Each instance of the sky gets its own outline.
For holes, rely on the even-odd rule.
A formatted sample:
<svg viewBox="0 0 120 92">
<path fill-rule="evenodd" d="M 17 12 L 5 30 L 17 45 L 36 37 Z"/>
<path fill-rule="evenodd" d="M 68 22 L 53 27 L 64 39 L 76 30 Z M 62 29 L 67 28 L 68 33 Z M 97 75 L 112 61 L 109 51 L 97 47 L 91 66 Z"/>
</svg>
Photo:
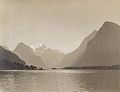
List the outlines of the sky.
<svg viewBox="0 0 120 92">
<path fill-rule="evenodd" d="M 93 31 L 95 30 L 99 30 L 99 29 L 105 21 L 111 21 L 120 24 L 120 0 L 0 0 L 0 45 L 5 45 L 11 49 L 14 49 L 16 45 L 20 42 L 23 42 L 28 45 L 32 45 L 38 43 L 43 43 L 47 46 L 51 48 L 58 49 L 63 52 L 67 53 L 72 51 L 77 48 L 85 37 Z"/>
</svg>

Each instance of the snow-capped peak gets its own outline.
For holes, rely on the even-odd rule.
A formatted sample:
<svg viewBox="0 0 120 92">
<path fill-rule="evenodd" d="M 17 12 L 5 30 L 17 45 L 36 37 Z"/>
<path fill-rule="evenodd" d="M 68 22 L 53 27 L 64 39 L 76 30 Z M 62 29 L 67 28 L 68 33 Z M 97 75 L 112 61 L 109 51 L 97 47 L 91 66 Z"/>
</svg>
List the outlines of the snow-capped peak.
<svg viewBox="0 0 120 92">
<path fill-rule="evenodd" d="M 45 43 L 38 43 L 36 44 L 30 45 L 31 48 L 36 49 L 42 47 L 44 49 L 47 47 L 43 44 Z"/>
</svg>

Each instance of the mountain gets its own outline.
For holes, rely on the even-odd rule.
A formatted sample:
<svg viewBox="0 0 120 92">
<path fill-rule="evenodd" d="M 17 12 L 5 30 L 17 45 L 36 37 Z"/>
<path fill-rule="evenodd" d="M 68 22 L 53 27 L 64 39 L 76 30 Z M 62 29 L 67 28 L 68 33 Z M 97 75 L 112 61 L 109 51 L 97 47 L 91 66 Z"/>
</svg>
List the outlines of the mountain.
<svg viewBox="0 0 120 92">
<path fill-rule="evenodd" d="M 80 58 L 76 64 L 75 62 L 75 66 L 86 65 L 111 65 L 120 64 L 120 25 L 119 25 L 115 23 L 109 22 L 105 22 L 99 30 L 93 39 L 88 42 L 88 45 L 86 50 L 85 53 L 81 59 Z"/>
<path fill-rule="evenodd" d="M 57 67 L 57 66 L 62 60 L 65 55 L 65 54 L 61 52 L 58 50 L 52 49 L 47 47 L 42 43 L 38 43 L 38 45 L 36 44 L 32 46 L 30 46 L 34 48 L 34 51 L 37 56 L 41 56 L 42 58 L 45 62 L 48 68 Z"/>
<path fill-rule="evenodd" d="M 35 50 L 35 49 L 39 48 L 43 48 L 43 49 L 47 48 L 44 43 L 36 43 L 38 44 L 30 45 L 31 48 Z"/>
<path fill-rule="evenodd" d="M 44 67 L 45 68 L 46 67 L 44 62 L 42 58 L 39 56 L 35 55 L 35 54 L 32 48 L 27 45 L 26 45 L 23 43 L 19 43 L 15 49 L 14 52 L 15 53 L 22 59 L 25 61 L 27 61 L 25 62 L 29 65 L 33 65 L 39 67 Z"/>
<path fill-rule="evenodd" d="M 10 51 L 5 49 L 1 46 L 0 47 L 0 70 L 3 69 L 1 70 L 5 69 L 3 70 L 14 69 L 21 69 L 25 68 L 25 62 L 22 60 L 15 54 Z"/>
<path fill-rule="evenodd" d="M 94 38 L 97 32 L 98 31 L 94 31 L 86 37 L 82 42 L 80 46 L 75 50 L 72 52 L 68 54 L 64 57 L 62 62 L 60 66 L 62 67 L 71 66 L 78 60 L 81 58 L 82 58 L 83 55 L 87 48 L 87 45 L 90 40 Z"/>
</svg>

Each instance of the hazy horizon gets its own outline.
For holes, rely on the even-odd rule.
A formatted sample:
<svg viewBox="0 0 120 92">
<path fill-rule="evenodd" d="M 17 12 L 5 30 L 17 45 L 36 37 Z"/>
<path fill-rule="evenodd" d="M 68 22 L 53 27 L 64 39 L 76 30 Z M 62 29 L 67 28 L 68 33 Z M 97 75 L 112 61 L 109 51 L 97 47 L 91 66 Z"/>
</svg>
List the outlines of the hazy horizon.
<svg viewBox="0 0 120 92">
<path fill-rule="evenodd" d="M 15 48 L 15 47 L 19 42 L 23 42 L 28 45 L 39 43 L 43 43 L 47 46 L 51 48 L 58 49 L 63 52 L 66 53 L 70 52 L 78 47 L 83 39 L 94 30 L 98 30 L 102 25 L 105 21 L 111 21 L 120 24 L 120 12 L 118 12 L 120 9 L 120 1 L 118 0 L 66 0 L 0 0 L 0 43 L 1 45 L 5 45 L 11 49 Z"/>
</svg>

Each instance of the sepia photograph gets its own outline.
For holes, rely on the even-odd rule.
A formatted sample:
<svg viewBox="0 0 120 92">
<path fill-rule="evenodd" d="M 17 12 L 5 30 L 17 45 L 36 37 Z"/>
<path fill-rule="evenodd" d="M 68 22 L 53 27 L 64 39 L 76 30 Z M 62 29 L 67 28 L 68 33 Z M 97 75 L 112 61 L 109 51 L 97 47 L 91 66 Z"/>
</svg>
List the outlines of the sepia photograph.
<svg viewBox="0 0 120 92">
<path fill-rule="evenodd" d="M 120 92 L 120 0 L 0 0 L 0 92 Z"/>
</svg>

